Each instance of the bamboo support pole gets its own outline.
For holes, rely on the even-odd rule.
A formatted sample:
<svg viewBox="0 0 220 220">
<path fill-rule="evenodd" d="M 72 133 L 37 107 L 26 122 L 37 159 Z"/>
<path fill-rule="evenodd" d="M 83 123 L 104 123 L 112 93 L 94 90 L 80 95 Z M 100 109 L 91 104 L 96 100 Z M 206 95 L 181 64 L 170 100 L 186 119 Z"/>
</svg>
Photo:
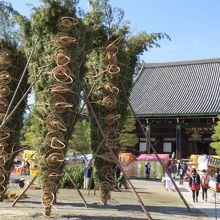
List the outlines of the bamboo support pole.
<svg viewBox="0 0 220 220">
<path fill-rule="evenodd" d="M 25 93 L 23 95 L 14 108 L 10 113 L 5 119 L 0 126 L 0 129 L 3 127 L 14 113 L 20 105 L 24 99 L 29 93 L 29 92 L 32 88 L 37 80 L 39 78 L 43 71 L 43 68 L 36 77 Z"/>
<path fill-rule="evenodd" d="M 18 196 L 12 204 L 12 206 L 13 208 L 18 201 L 24 194 L 34 182 L 36 180 L 37 176 L 35 176 L 31 181 L 25 188 L 22 193 Z"/>
<path fill-rule="evenodd" d="M 14 92 L 12 99 L 11 99 L 7 110 L 4 117 L 3 122 L 4 122 L 7 117 L 8 113 L 9 113 L 11 106 L 15 98 L 15 96 L 16 96 L 21 83 L 24 77 L 28 66 L 32 56 L 36 47 L 38 42 L 39 34 L 38 35 L 33 46 L 27 61 L 24 69 L 20 79 Z"/>
<path fill-rule="evenodd" d="M 144 212 L 148 218 L 148 219 L 152 220 L 152 218 L 151 216 L 145 207 L 144 204 L 141 199 L 130 180 L 129 180 L 120 163 L 118 159 L 115 155 L 110 146 L 109 147 L 109 143 L 106 141 L 108 147 L 114 158 L 116 163 L 121 170 L 124 176 L 129 183 L 134 193 L 138 200 L 138 201 Z M 100 124 L 92 106 L 90 102 L 86 92 L 81 83 L 79 79 L 79 85 L 84 93 L 86 102 L 88 106 L 90 109 L 91 113 L 94 118 L 99 129 L 101 136 L 102 134 L 103 139 L 105 139 L 104 131 L 103 130 Z"/>
<path fill-rule="evenodd" d="M 73 185 L 76 189 L 80 197 L 81 197 L 86 208 L 88 208 L 88 206 L 85 199 L 79 189 L 77 185 L 74 180 L 69 176 L 71 175 L 69 175 L 67 170 L 65 170 L 67 175 L 67 176 Z"/>
<path fill-rule="evenodd" d="M 148 135 L 146 133 L 144 129 L 142 124 L 139 119 L 136 115 L 132 106 L 129 100 L 123 87 L 124 86 L 122 86 L 125 97 L 126 98 L 129 105 L 132 111 L 134 116 L 135 116 L 137 122 L 140 127 L 142 132 L 147 140 L 149 140 L 149 144 L 151 149 L 152 149 L 154 153 L 161 165 L 166 174 L 168 175 L 172 182 L 174 186 L 180 197 L 184 203 L 188 210 L 189 211 L 191 212 L 192 211 L 182 194 L 179 189 L 172 177 L 168 171 L 159 157 L 156 151 L 156 150 L 152 144 L 149 139 L 150 139 Z"/>
</svg>

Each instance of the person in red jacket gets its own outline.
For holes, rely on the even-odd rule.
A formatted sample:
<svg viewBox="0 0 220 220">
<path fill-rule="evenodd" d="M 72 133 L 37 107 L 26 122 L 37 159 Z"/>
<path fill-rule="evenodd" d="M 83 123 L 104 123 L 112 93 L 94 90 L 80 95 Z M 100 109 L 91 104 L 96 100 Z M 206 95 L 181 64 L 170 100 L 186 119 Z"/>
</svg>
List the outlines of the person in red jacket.
<svg viewBox="0 0 220 220">
<path fill-rule="evenodd" d="M 199 174 L 197 173 L 196 169 L 192 169 L 190 178 L 189 185 L 192 191 L 193 202 L 198 202 L 198 198 L 199 194 L 200 186 L 201 183 Z"/>
</svg>

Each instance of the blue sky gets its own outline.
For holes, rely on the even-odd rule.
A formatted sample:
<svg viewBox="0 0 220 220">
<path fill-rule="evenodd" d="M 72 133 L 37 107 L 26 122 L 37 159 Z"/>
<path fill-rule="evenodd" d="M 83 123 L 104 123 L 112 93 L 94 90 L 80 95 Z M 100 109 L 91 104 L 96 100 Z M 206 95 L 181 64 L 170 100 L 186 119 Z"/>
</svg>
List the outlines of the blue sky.
<svg viewBox="0 0 220 220">
<path fill-rule="evenodd" d="M 134 34 L 141 31 L 152 32 L 166 32 L 171 37 L 172 41 L 164 40 L 160 42 L 162 48 L 154 48 L 149 51 L 145 52 L 141 59 L 147 62 L 164 62 L 171 61 L 192 60 L 199 59 L 216 58 L 220 57 L 220 27 L 219 29 L 220 15 L 219 11 L 220 7 L 220 0 L 214 0 L 210 1 L 206 0 L 130 0 L 111 0 L 112 5 L 120 7 L 125 11 L 126 19 L 130 21 L 131 25 L 131 29 Z M 24 3 L 29 3 L 35 5 L 39 5 L 39 0 L 5 0 L 8 2 L 12 3 L 16 10 L 27 16 L 31 13 L 30 9 Z M 80 6 L 86 10 L 88 5 L 87 0 L 80 0 Z"/>
</svg>

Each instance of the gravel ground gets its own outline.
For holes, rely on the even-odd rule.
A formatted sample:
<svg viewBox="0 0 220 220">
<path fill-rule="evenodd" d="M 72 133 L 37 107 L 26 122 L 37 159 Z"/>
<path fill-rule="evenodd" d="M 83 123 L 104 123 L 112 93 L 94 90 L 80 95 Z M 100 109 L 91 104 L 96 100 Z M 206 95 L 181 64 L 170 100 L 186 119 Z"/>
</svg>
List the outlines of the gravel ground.
<svg viewBox="0 0 220 220">
<path fill-rule="evenodd" d="M 88 204 L 88 208 L 85 208 L 83 203 L 76 190 L 66 189 L 60 189 L 58 196 L 58 202 L 52 210 L 51 219 L 58 219 L 91 220 L 95 219 L 98 220 L 122 220 L 147 219 L 147 216 L 143 212 L 136 197 L 132 191 L 112 192 L 112 198 L 109 202 L 108 206 L 100 206 L 98 195 L 93 195 L 93 191 L 90 191 L 89 196 L 87 191 L 81 191 L 85 198 Z M 180 219 L 195 220 L 212 220 L 214 216 L 208 216 L 198 208 L 192 205 L 190 200 L 189 202 L 192 212 L 189 212 L 176 192 L 170 191 L 166 191 L 160 181 L 131 180 L 144 203 L 146 208 L 153 219 L 170 219 L 176 220 Z M 37 190 L 29 189 L 26 193 L 28 197 L 19 201 L 15 207 L 11 207 L 12 200 L 6 200 L 0 204 L 1 220 L 10 219 L 22 220 L 42 219 L 42 207 L 40 199 L 43 190 Z M 15 188 L 10 188 L 9 191 L 19 192 L 23 190 L 17 187 Z M 188 200 L 192 198 L 188 198 Z"/>
</svg>

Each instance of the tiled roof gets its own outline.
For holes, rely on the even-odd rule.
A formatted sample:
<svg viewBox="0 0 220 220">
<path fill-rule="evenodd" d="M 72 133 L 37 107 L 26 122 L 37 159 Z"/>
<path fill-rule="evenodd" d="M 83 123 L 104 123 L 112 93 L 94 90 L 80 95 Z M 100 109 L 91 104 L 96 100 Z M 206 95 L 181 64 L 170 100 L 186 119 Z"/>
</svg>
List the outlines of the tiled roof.
<svg viewBox="0 0 220 220">
<path fill-rule="evenodd" d="M 189 61 L 181 62 L 151 64 L 145 64 L 139 74 L 134 84 L 130 98 L 131 103 L 137 116 L 151 117 L 168 116 L 191 116 L 214 115 L 220 114 L 220 59 L 210 59 L 208 60 Z"/>
</svg>

